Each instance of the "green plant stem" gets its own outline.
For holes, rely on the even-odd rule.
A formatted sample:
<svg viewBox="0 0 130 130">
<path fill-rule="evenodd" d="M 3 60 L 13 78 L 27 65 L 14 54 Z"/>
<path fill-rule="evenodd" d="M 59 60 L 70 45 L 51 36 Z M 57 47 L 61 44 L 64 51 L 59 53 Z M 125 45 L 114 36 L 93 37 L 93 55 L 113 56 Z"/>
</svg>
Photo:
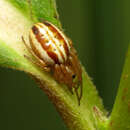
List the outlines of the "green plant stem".
<svg viewBox="0 0 130 130">
<path fill-rule="evenodd" d="M 83 86 L 87 88 L 84 88 L 83 99 L 82 97 L 81 105 L 79 106 L 75 95 L 73 95 L 62 85 L 59 86 L 51 81 L 47 82 L 44 82 L 43 77 L 36 78 L 36 76 L 33 76 L 40 85 L 40 87 L 48 96 L 57 109 L 57 110 L 60 114 L 62 118 L 65 122 L 69 129 L 70 128 L 72 130 L 95 130 L 96 128 L 95 124 L 94 126 L 96 120 L 93 114 L 93 107 L 96 106 L 101 109 L 102 109 L 101 104 L 101 100 L 98 101 L 98 98 L 96 90 L 92 83 L 87 74 L 83 71 L 83 81 L 84 85 Z M 89 93 L 89 94 L 86 93 L 90 92 Z M 104 117 L 104 114 L 103 115 Z"/>
<path fill-rule="evenodd" d="M 108 128 L 108 130 L 130 130 L 130 68 L 129 70 L 130 66 L 130 44 L 129 47 L 127 55 L 126 54 L 126 59 L 123 72 L 121 79 L 120 84 L 117 95 L 112 113 L 110 117 Z"/>
<path fill-rule="evenodd" d="M 33 22 L 29 15 L 30 9 L 28 4 L 26 0 L 20 1 L 22 0 L 0 0 L 0 12 L 4 11 L 0 16 L 0 66 L 11 68 L 24 71 L 30 75 L 40 84 L 40 88 L 46 93 L 52 102 L 55 106 L 68 127 L 72 130 L 96 130 L 99 126 L 103 126 L 101 121 L 99 121 L 102 115 L 103 118 L 106 112 L 103 106 L 102 101 L 98 95 L 97 91 L 94 85 L 89 77 L 85 71 L 85 70 L 82 66 L 83 74 L 83 96 L 81 100 L 81 106 L 78 105 L 77 99 L 75 94 L 71 94 L 65 85 L 57 83 L 54 79 L 51 73 L 47 73 L 42 70 L 30 61 L 25 58 L 24 55 L 33 58 L 27 50 L 22 41 L 20 36 L 24 36 L 25 39 L 28 43 L 28 34 L 29 30 L 33 24 L 41 18 L 47 20 L 60 27 L 60 23 L 56 16 L 57 16 L 55 5 L 55 1 L 51 0 L 31 0 L 33 16 L 35 20 Z M 102 111 L 102 114 L 96 114 L 96 112 L 99 113 L 99 111 Z"/>
</svg>

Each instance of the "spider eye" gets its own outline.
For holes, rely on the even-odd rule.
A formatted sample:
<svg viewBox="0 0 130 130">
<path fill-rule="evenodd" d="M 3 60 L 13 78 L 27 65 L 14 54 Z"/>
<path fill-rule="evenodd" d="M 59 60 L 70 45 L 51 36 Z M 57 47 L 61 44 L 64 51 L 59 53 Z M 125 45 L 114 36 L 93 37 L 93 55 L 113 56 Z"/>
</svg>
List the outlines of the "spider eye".
<svg viewBox="0 0 130 130">
<path fill-rule="evenodd" d="M 73 80 L 76 76 L 74 73 L 72 76 Z"/>
</svg>

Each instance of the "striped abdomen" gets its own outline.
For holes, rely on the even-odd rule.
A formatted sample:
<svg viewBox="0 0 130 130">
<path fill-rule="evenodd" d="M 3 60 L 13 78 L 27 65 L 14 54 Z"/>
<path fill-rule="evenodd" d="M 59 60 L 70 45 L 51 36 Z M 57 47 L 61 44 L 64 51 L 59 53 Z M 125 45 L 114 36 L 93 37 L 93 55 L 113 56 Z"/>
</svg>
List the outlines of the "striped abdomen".
<svg viewBox="0 0 130 130">
<path fill-rule="evenodd" d="M 48 22 L 43 22 L 45 23 L 38 23 L 33 26 L 30 32 L 29 38 L 30 40 L 30 44 L 34 52 L 40 59 L 45 61 L 46 63 L 50 65 L 64 63 L 66 61 L 69 54 L 70 48 L 70 46 L 67 39 L 61 31 L 56 27 Z"/>
</svg>

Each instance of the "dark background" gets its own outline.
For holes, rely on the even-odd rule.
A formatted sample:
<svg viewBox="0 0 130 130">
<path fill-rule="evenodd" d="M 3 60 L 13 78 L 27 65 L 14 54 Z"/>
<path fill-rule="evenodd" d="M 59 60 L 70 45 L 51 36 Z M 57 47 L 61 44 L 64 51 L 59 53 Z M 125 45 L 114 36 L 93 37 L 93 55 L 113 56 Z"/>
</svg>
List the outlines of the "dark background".
<svg viewBox="0 0 130 130">
<path fill-rule="evenodd" d="M 111 111 L 114 101 L 119 83 L 121 73 L 124 60 L 125 54 L 130 37 L 130 14 L 129 16 L 130 8 L 130 1 L 128 0 L 78 0 L 57 0 L 58 9 L 64 30 L 69 37 L 73 40 L 75 46 L 78 51 L 80 58 L 87 71 L 92 78 L 98 90 L 101 97 L 103 98 L 104 104 L 107 110 Z M 60 117 L 53 106 L 50 102 L 47 97 L 37 86 L 31 78 L 22 72 L 15 71 L 10 69 L 0 68 L 0 129 L 5 130 L 67 130 Z"/>
</svg>

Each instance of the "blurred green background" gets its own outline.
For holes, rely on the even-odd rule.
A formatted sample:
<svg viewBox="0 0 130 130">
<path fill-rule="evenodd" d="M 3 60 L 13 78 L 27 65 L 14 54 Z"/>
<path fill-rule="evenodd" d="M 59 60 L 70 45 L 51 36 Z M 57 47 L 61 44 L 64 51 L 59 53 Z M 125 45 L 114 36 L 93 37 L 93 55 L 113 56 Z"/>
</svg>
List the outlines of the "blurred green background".
<svg viewBox="0 0 130 130">
<path fill-rule="evenodd" d="M 69 37 L 73 40 L 75 46 L 78 51 L 80 58 L 87 71 L 91 77 L 97 88 L 101 97 L 103 98 L 104 104 L 107 110 L 111 111 L 113 105 L 117 90 L 124 61 L 125 54 L 130 38 L 130 14 L 129 16 L 130 8 L 130 0 L 66 0 L 57 0 L 58 9 L 64 30 Z M 0 68 L 0 129 L 5 130 L 67 130 L 60 117 L 53 106 L 50 102 L 47 97 L 37 86 L 31 78 L 24 73 L 4 68 Z"/>
</svg>

